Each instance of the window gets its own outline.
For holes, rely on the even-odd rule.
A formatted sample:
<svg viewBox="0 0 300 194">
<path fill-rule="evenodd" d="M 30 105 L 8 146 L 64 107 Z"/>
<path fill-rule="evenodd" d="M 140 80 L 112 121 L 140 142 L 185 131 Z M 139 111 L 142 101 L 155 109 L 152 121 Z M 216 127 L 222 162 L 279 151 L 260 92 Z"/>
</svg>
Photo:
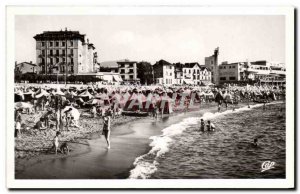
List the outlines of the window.
<svg viewBox="0 0 300 194">
<path fill-rule="evenodd" d="M 65 50 L 62 50 L 62 55 L 65 55 Z"/>
<path fill-rule="evenodd" d="M 54 55 L 53 54 L 53 50 L 50 50 L 50 56 Z"/>
<path fill-rule="evenodd" d="M 56 55 L 59 55 L 59 50 L 56 50 Z"/>
<path fill-rule="evenodd" d="M 235 68 L 235 66 L 232 66 L 232 68 Z"/>
<path fill-rule="evenodd" d="M 231 69 L 231 66 L 229 66 L 229 69 Z"/>
<path fill-rule="evenodd" d="M 45 50 L 42 50 L 42 55 L 45 55 Z"/>
<path fill-rule="evenodd" d="M 45 42 L 41 42 L 41 46 L 45 46 Z"/>
<path fill-rule="evenodd" d="M 55 43 L 56 48 L 57 47 L 59 47 L 59 42 L 57 40 Z"/>
<path fill-rule="evenodd" d="M 49 42 L 51 48 L 52 46 L 53 48 L 53 42 Z"/>
<path fill-rule="evenodd" d="M 59 58 L 56 58 L 56 63 L 59 63 Z"/>
<path fill-rule="evenodd" d="M 133 66 L 133 64 L 130 64 L 129 67 L 132 68 Z"/>
<path fill-rule="evenodd" d="M 63 40 L 62 44 L 63 48 L 65 46 L 65 42 Z"/>
<path fill-rule="evenodd" d="M 71 64 L 75 63 L 74 62 L 73 58 L 71 58 Z"/>
<path fill-rule="evenodd" d="M 67 60 L 65 58 L 61 58 L 63 59 L 63 63 L 64 62 Z"/>
<path fill-rule="evenodd" d="M 225 81 L 226 79 L 226 77 L 220 77 L 220 80 Z"/>
<path fill-rule="evenodd" d="M 71 66 L 71 72 L 74 73 L 74 66 Z"/>
<path fill-rule="evenodd" d="M 229 80 L 235 80 L 235 77 L 229 77 Z"/>
<path fill-rule="evenodd" d="M 133 73 L 133 69 L 129 69 L 129 73 Z"/>
<path fill-rule="evenodd" d="M 124 74 L 125 72 L 125 70 L 123 69 L 121 69 L 121 74 Z"/>
<path fill-rule="evenodd" d="M 131 78 L 129 79 L 133 79 L 133 75 L 128 76 Z"/>
<path fill-rule="evenodd" d="M 73 45 L 73 41 L 71 39 L 70 44 L 71 48 Z"/>
<path fill-rule="evenodd" d="M 211 61 L 211 64 L 213 64 L 213 61 Z"/>
<path fill-rule="evenodd" d="M 70 49 L 70 54 L 73 55 L 73 49 Z"/>
<path fill-rule="evenodd" d="M 124 81 L 125 77 L 124 74 L 123 76 L 122 74 L 121 77 Z"/>
</svg>

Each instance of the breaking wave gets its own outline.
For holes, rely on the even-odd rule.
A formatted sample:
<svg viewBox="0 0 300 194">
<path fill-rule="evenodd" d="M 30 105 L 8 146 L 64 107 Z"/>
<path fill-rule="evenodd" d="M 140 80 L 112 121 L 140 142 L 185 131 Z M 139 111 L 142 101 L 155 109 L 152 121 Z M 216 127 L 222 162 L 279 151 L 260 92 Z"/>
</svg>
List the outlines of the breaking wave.
<svg viewBox="0 0 300 194">
<path fill-rule="evenodd" d="M 149 137 L 152 141 L 150 144 L 151 149 L 148 153 L 143 155 L 136 158 L 133 164 L 135 166 L 130 172 L 129 179 L 144 179 L 151 178 L 151 175 L 156 171 L 159 164 L 157 161 L 158 158 L 162 156 L 169 151 L 170 146 L 174 140 L 174 136 L 177 136 L 182 133 L 187 129 L 197 124 L 202 119 L 207 120 L 215 118 L 224 115 L 236 113 L 243 111 L 248 111 L 254 108 L 263 106 L 263 104 L 250 105 L 252 106 L 249 109 L 247 106 L 233 110 L 227 110 L 223 112 L 219 112 L 213 113 L 210 112 L 204 113 L 202 117 L 192 117 L 186 118 L 182 121 L 176 124 L 170 125 L 169 127 L 162 129 L 162 135 Z M 281 102 L 273 102 L 267 104 L 276 104 Z"/>
</svg>

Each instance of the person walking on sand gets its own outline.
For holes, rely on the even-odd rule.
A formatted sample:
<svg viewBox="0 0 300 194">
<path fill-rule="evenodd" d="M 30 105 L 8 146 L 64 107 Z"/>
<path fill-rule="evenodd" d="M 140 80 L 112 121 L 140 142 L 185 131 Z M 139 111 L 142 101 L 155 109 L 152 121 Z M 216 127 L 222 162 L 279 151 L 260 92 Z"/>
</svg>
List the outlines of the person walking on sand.
<svg viewBox="0 0 300 194">
<path fill-rule="evenodd" d="M 55 149 L 55 153 L 57 156 L 57 151 L 60 150 L 59 145 L 59 137 L 61 133 L 58 131 L 57 131 L 55 136 L 53 140 L 53 148 Z"/>
<path fill-rule="evenodd" d="M 111 120 L 110 116 L 106 115 L 103 118 L 103 130 L 102 134 L 103 134 L 106 140 L 108 147 L 106 148 L 110 149 L 110 139 L 109 141 L 110 136 L 110 132 Z"/>
</svg>

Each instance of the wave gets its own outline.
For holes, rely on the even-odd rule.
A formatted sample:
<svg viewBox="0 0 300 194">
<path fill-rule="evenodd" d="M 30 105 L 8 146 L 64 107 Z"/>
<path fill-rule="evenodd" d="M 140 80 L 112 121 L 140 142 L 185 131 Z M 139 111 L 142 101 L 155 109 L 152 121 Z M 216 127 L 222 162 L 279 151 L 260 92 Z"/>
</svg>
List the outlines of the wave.
<svg viewBox="0 0 300 194">
<path fill-rule="evenodd" d="M 162 129 L 162 135 L 149 137 L 152 141 L 150 144 L 151 149 L 148 153 L 143 155 L 136 158 L 133 164 L 135 167 L 130 172 L 129 179 L 145 179 L 150 178 L 152 174 L 156 171 L 159 164 L 156 159 L 162 156 L 169 151 L 169 148 L 173 141 L 173 137 L 178 135 L 184 132 L 188 128 L 192 126 L 197 124 L 201 119 L 207 120 L 215 118 L 224 115 L 241 112 L 242 111 L 248 111 L 254 108 L 263 106 L 263 104 L 250 105 L 252 106 L 249 109 L 247 106 L 233 110 L 227 110 L 223 112 L 219 112 L 213 113 L 210 112 L 204 113 L 202 117 L 192 117 L 186 118 L 182 121 L 176 124 L 170 125 L 169 127 Z M 283 102 L 273 102 L 267 104 L 277 104 Z"/>
</svg>

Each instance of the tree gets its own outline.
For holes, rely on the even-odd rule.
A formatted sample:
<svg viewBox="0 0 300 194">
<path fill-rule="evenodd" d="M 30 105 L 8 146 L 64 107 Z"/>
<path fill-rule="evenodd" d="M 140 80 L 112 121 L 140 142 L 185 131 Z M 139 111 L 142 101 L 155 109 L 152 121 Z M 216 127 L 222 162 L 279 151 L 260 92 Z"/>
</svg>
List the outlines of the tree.
<svg viewBox="0 0 300 194">
<path fill-rule="evenodd" d="M 153 77 L 153 69 L 152 65 L 148 62 L 144 61 L 137 63 L 137 76 L 140 80 L 140 83 L 143 84 L 152 84 L 154 82 Z"/>
</svg>

